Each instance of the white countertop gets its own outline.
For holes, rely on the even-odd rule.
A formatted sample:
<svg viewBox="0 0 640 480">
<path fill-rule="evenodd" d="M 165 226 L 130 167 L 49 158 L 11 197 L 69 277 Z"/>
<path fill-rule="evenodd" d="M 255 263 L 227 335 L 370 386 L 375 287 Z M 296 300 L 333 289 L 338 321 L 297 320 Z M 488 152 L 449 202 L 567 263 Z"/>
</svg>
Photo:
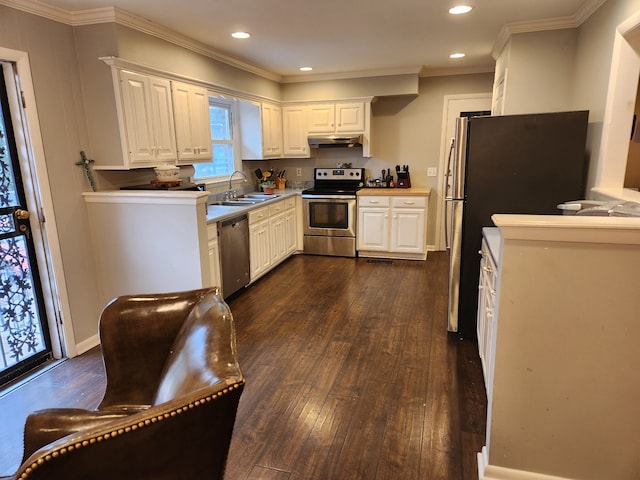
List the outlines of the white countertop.
<svg viewBox="0 0 640 480">
<path fill-rule="evenodd" d="M 277 190 L 273 193 L 280 195 L 278 197 L 245 206 L 231 206 L 211 204 L 213 205 L 207 205 L 207 223 L 213 223 L 225 220 L 240 215 L 245 214 L 250 211 L 271 204 L 289 197 L 301 194 L 301 190 L 287 189 L 283 190 Z"/>
</svg>

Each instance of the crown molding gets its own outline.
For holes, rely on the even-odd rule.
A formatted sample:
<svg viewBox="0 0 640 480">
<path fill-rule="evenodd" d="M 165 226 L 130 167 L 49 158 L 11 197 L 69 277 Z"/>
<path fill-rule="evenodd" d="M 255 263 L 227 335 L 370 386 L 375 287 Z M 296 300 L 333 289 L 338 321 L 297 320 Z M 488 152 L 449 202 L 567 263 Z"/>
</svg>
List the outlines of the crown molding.
<svg viewBox="0 0 640 480">
<path fill-rule="evenodd" d="M 605 0 L 588 0 L 573 16 L 560 17 L 531 22 L 529 21 L 509 23 L 503 26 L 492 49 L 491 54 L 494 59 L 497 59 L 510 37 L 514 34 L 573 28 L 578 28 L 601 6 L 607 1 Z"/>
<path fill-rule="evenodd" d="M 72 26 L 72 27 L 112 22 L 130 28 L 166 41 L 234 67 L 276 82 L 282 82 L 282 76 L 257 66 L 253 65 L 231 56 L 225 55 L 204 44 L 172 30 L 116 7 L 110 7 L 82 10 L 72 12 L 45 4 L 37 0 L 0 0 L 0 4 L 35 15 Z"/>
<path fill-rule="evenodd" d="M 465 67 L 432 68 L 423 67 L 420 72 L 419 77 L 436 77 L 440 76 L 463 75 L 487 73 L 493 73 L 495 70 L 495 64 L 482 65 Z"/>
<path fill-rule="evenodd" d="M 339 73 L 317 74 L 304 74 L 284 76 L 282 78 L 281 83 L 294 83 L 318 81 L 323 81 L 373 77 L 390 76 L 405 75 L 418 75 L 421 70 L 421 67 L 406 67 L 408 68 L 383 69 L 356 71 Z"/>
<path fill-rule="evenodd" d="M 426 66 L 387 70 L 375 70 L 326 74 L 293 75 L 283 76 L 233 57 L 221 53 L 204 44 L 163 26 L 115 7 L 98 8 L 71 12 L 60 8 L 51 6 L 36 0 L 0 0 L 0 4 L 22 11 L 74 27 L 79 26 L 112 22 L 147 34 L 223 63 L 266 79 L 281 83 L 288 83 L 335 80 L 409 74 L 417 74 L 422 77 L 491 72 L 494 68 L 484 67 L 430 69 Z M 496 60 L 512 34 L 571 28 L 577 28 L 593 14 L 607 0 L 589 0 L 574 15 L 532 22 L 515 22 L 503 26 L 495 42 L 491 52 L 492 57 Z"/>
</svg>

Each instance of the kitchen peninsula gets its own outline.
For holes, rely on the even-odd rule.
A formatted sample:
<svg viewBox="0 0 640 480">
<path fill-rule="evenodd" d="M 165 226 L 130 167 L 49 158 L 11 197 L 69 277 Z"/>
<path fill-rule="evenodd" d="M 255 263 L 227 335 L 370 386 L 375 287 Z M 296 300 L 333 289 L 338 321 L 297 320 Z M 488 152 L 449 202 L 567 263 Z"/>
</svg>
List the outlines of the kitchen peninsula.
<svg viewBox="0 0 640 480">
<path fill-rule="evenodd" d="M 481 284 L 480 295 L 488 286 L 495 300 L 487 316 L 479 310 L 479 340 L 484 373 L 490 383 L 487 387 L 488 412 L 486 445 L 479 457 L 480 480 L 509 478 L 548 479 L 562 478 L 579 480 L 636 478 L 640 467 L 640 443 L 636 440 L 640 426 L 637 405 L 640 394 L 640 378 L 637 373 L 640 355 L 637 343 L 640 336 L 638 281 L 640 269 L 640 219 L 619 217 L 510 215 L 493 215 L 496 227 L 484 238 L 496 267 L 493 285 Z M 483 329 L 485 321 L 492 324 Z"/>
<path fill-rule="evenodd" d="M 220 284 L 221 277 L 218 238 L 218 223 L 246 213 L 249 218 L 252 248 L 251 282 L 298 250 L 298 213 L 299 190 L 279 190 L 274 198 L 243 206 L 228 206 L 210 202 L 210 193 L 200 191 L 125 191 L 83 192 L 89 214 L 90 226 L 99 277 L 100 297 L 104 304 L 111 299 L 123 294 L 180 291 Z M 252 222 L 259 227 L 252 230 Z M 257 257 L 257 252 L 264 252 Z"/>
</svg>

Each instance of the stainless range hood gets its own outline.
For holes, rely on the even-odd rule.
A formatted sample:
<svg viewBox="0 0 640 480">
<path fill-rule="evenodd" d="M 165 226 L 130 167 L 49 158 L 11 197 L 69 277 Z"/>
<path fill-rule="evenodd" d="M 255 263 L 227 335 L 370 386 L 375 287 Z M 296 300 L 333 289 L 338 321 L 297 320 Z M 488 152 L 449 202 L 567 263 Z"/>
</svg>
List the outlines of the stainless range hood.
<svg viewBox="0 0 640 480">
<path fill-rule="evenodd" d="M 347 134 L 345 135 L 309 135 L 308 140 L 310 148 L 331 148 L 348 147 L 361 146 L 363 141 L 362 134 Z"/>
</svg>

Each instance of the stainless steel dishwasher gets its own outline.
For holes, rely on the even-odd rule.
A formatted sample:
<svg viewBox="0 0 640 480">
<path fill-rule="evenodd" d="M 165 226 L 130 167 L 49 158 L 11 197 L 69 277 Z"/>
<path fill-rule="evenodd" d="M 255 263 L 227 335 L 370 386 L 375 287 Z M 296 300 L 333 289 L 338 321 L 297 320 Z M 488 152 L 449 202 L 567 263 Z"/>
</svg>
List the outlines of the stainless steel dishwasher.
<svg viewBox="0 0 640 480">
<path fill-rule="evenodd" d="M 219 223 L 218 229 L 222 276 L 222 287 L 224 299 L 228 297 L 250 283 L 250 278 L 249 230 L 247 215 L 244 214 Z"/>
</svg>

